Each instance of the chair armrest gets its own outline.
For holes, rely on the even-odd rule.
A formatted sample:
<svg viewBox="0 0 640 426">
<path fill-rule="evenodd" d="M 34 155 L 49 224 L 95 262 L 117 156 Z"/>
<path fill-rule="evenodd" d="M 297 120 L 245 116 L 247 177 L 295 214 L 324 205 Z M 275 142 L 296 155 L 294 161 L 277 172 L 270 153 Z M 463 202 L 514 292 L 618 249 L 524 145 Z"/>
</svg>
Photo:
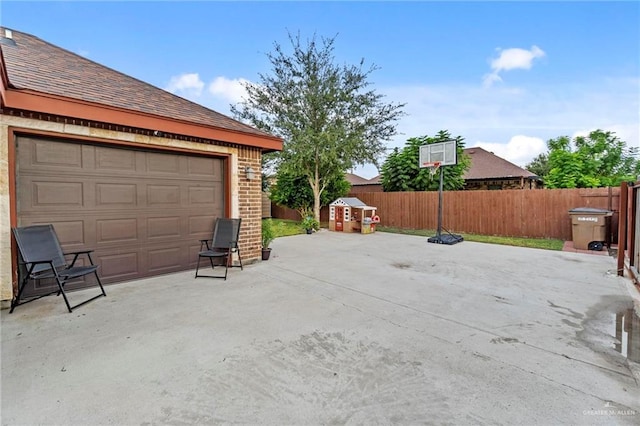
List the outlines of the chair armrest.
<svg viewBox="0 0 640 426">
<path fill-rule="evenodd" d="M 202 252 L 203 246 L 207 246 L 206 247 L 207 250 L 211 250 L 211 249 L 209 245 L 209 239 L 201 239 L 200 242 L 200 249 Z"/>
<path fill-rule="evenodd" d="M 76 255 L 92 253 L 95 250 L 80 250 L 82 251 L 67 252 L 63 253 L 65 256 L 70 255 Z"/>
<path fill-rule="evenodd" d="M 27 262 L 19 262 L 22 264 L 26 264 L 24 265 L 31 264 L 44 264 L 46 263 L 51 264 L 53 263 L 53 259 L 44 259 L 42 260 L 35 260 Z"/>
<path fill-rule="evenodd" d="M 70 266 L 68 267 L 70 268 L 74 267 L 75 263 L 80 255 L 85 254 L 86 254 L 88 258 L 91 265 L 94 265 L 91 255 L 94 251 L 95 250 L 81 250 L 79 251 L 78 251 L 63 253 L 66 257 L 68 255 L 72 255 L 74 256 Z"/>
</svg>

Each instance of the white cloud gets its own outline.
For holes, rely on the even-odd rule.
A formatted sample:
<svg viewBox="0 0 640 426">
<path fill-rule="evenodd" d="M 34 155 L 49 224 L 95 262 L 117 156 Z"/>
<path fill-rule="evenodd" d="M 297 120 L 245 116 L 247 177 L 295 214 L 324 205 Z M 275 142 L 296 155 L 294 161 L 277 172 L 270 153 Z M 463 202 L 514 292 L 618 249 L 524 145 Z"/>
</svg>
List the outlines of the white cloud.
<svg viewBox="0 0 640 426">
<path fill-rule="evenodd" d="M 538 155 L 547 151 L 546 142 L 540 138 L 521 135 L 515 135 L 506 144 L 502 143 L 488 142 L 479 142 L 474 145 L 494 153 L 496 155 L 521 167 L 523 167 Z"/>
<path fill-rule="evenodd" d="M 177 76 L 172 76 L 165 90 L 175 94 L 182 95 L 189 97 L 199 97 L 202 93 L 205 83 L 200 78 L 198 73 L 188 73 Z"/>
<path fill-rule="evenodd" d="M 388 143 L 389 147 L 403 147 L 407 138 L 426 135 L 434 136 L 439 130 L 447 130 L 454 136 L 464 137 L 466 147 L 481 146 L 522 167 L 546 149 L 546 141 L 561 136 L 572 136 L 578 132 L 587 132 L 597 129 L 612 131 L 629 146 L 640 146 L 640 82 L 636 79 L 604 79 L 561 86 L 549 85 L 528 90 L 498 86 L 489 91 L 474 85 L 422 86 L 401 86 L 377 89 L 390 101 L 407 103 L 404 111 L 408 114 L 398 122 L 398 129 L 401 134 Z"/>
<path fill-rule="evenodd" d="M 491 61 L 491 73 L 487 74 L 483 77 L 483 82 L 486 88 L 487 87 L 498 81 L 503 81 L 499 74 L 504 71 L 509 71 L 515 69 L 531 69 L 534 59 L 540 58 L 545 56 L 545 52 L 538 47 L 534 45 L 531 50 L 527 50 L 519 48 L 499 49 L 498 48 L 499 56 Z"/>
<path fill-rule="evenodd" d="M 208 88 L 209 93 L 217 97 L 220 97 L 234 104 L 240 102 L 246 95 L 246 91 L 243 85 L 244 84 L 248 83 L 248 81 L 241 78 L 233 79 L 229 79 L 223 76 L 215 78 L 209 85 Z"/>
</svg>

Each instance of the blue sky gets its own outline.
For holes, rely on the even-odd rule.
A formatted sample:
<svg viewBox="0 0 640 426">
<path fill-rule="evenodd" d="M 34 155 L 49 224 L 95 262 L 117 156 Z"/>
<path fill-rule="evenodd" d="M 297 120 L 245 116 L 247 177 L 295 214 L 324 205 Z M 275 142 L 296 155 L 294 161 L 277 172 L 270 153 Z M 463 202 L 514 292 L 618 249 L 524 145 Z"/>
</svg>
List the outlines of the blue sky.
<svg viewBox="0 0 640 426">
<path fill-rule="evenodd" d="M 266 56 L 275 41 L 287 46 L 287 31 L 300 32 L 302 36 L 336 36 L 336 62 L 355 64 L 362 59 L 381 68 L 370 76 L 375 89 L 389 101 L 406 103 L 406 116 L 398 124 L 399 135 L 387 145 L 401 147 L 409 136 L 433 135 L 442 129 L 465 138 L 466 147 L 481 146 L 521 166 L 546 149 L 546 140 L 564 135 L 573 136 L 598 128 L 613 131 L 630 146 L 640 146 L 640 2 L 629 2 L 231 2 L 198 1 L 194 2 L 79 2 L 0 1 L 0 24 L 32 35 L 225 114 L 229 114 L 229 105 L 242 97 L 241 81 L 258 82 L 258 74 L 271 72 Z M 367 166 L 354 171 L 368 179 L 378 174 L 374 167 Z"/>
</svg>

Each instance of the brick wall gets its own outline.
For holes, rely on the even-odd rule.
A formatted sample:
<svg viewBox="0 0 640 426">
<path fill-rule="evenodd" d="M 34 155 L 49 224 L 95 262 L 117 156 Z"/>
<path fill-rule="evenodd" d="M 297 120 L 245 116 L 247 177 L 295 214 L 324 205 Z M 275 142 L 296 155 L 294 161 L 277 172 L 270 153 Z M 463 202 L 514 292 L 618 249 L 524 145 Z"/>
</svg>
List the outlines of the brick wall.
<svg viewBox="0 0 640 426">
<path fill-rule="evenodd" d="M 242 220 L 240 235 L 240 248 L 243 260 L 249 262 L 255 261 L 261 258 L 261 231 L 262 209 L 261 174 L 261 151 L 257 149 L 247 148 L 240 148 L 238 151 L 238 186 L 239 216 Z M 247 179 L 246 172 L 246 167 L 251 167 L 255 173 L 255 177 L 251 180 Z"/>
</svg>

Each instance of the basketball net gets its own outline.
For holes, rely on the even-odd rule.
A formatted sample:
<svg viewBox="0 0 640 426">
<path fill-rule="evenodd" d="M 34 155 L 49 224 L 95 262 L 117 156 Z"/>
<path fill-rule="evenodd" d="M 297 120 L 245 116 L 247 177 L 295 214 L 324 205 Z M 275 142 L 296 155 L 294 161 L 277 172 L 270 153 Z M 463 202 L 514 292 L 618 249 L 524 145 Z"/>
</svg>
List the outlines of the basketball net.
<svg viewBox="0 0 640 426">
<path fill-rule="evenodd" d="M 441 162 L 437 161 L 435 162 L 427 162 L 423 163 L 423 167 L 429 168 L 429 172 L 432 179 L 433 178 L 437 170 L 440 168 Z"/>
</svg>

